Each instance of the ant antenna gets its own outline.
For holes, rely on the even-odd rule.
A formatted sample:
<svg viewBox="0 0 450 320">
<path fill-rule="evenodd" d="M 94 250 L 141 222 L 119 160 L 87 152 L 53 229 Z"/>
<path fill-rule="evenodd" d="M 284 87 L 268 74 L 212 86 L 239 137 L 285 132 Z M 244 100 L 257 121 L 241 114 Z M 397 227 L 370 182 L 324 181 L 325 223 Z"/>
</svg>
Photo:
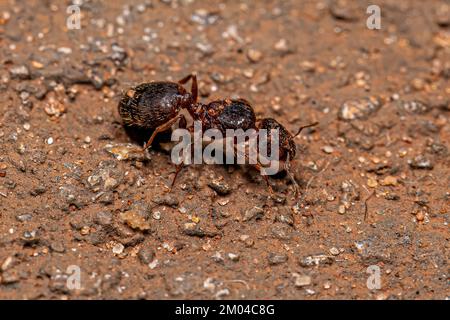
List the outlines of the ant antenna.
<svg viewBox="0 0 450 320">
<path fill-rule="evenodd" d="M 300 127 L 298 131 L 294 136 L 295 137 L 299 135 L 303 129 L 315 126 L 319 124 L 319 122 L 314 122 L 314 123 Z"/>
</svg>

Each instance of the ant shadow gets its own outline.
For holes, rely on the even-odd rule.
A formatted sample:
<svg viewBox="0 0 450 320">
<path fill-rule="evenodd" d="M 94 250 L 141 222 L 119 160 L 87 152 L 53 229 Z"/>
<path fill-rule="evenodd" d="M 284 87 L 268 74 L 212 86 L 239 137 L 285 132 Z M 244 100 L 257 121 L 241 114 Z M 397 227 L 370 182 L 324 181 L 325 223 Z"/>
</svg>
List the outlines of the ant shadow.
<svg viewBox="0 0 450 320">
<path fill-rule="evenodd" d="M 257 170 L 249 165 L 229 164 L 224 164 L 220 165 L 214 165 L 222 168 L 226 172 L 232 171 L 239 174 L 250 184 L 265 184 L 264 180 L 262 179 Z M 126 135 L 132 142 L 140 146 L 144 146 L 152 134 L 154 130 L 136 127 L 122 126 Z M 271 185 L 276 191 L 283 192 L 291 182 L 287 178 L 287 174 L 286 170 L 281 170 L 277 173 L 270 176 L 272 182 Z M 171 142 L 171 130 L 167 130 L 167 131 L 159 133 L 152 144 L 152 151 L 168 154 L 167 150 L 160 145 L 162 144 Z M 300 178 L 300 185 L 304 185 L 304 180 Z M 281 182 L 285 181 L 285 183 Z"/>
</svg>

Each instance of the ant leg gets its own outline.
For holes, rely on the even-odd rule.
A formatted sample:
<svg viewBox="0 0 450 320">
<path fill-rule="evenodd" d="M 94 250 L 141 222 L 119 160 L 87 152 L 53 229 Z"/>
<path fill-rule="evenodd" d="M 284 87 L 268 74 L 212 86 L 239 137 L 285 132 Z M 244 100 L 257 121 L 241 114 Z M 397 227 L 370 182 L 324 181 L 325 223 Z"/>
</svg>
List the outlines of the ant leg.
<svg viewBox="0 0 450 320">
<path fill-rule="evenodd" d="M 269 180 L 268 175 L 262 175 L 264 179 L 265 180 L 269 190 L 270 195 L 273 196 L 274 196 L 274 192 L 269 182 Z M 253 167 L 261 173 L 262 168 L 260 164 L 261 163 L 258 163 L 253 165 Z"/>
<path fill-rule="evenodd" d="M 286 171 L 290 179 L 293 184 L 294 192 L 294 194 L 297 198 L 299 191 L 299 186 L 295 178 L 290 169 L 290 162 L 289 155 L 288 155 L 286 160 L 284 168 Z"/>
<path fill-rule="evenodd" d="M 196 74 L 191 74 L 178 81 L 178 83 L 183 85 L 184 84 L 188 82 L 188 81 L 192 79 L 191 90 L 192 97 L 195 103 L 197 102 L 198 94 L 198 89 L 197 78 Z"/>
<path fill-rule="evenodd" d="M 269 182 L 269 180 L 268 175 L 262 175 L 268 187 L 270 195 L 273 196 L 274 196 L 274 192 Z M 258 160 L 256 164 L 251 164 L 261 175 L 262 167 L 262 166 Z M 249 157 L 247 153 L 244 154 L 245 158 L 245 162 L 249 162 Z M 236 156 L 237 154 L 237 148 L 235 144 L 234 149 Z"/>
<path fill-rule="evenodd" d="M 184 117 L 183 115 L 179 115 L 171 119 L 165 123 L 161 125 L 156 128 L 155 129 L 148 141 L 145 145 L 143 149 L 144 152 L 147 148 L 149 148 L 157 134 L 161 132 L 163 132 L 169 129 L 176 121 L 182 117 Z"/>
<path fill-rule="evenodd" d="M 176 179 L 183 166 L 183 163 L 176 165 L 176 170 L 175 175 L 172 181 L 169 192 L 171 192 L 175 184 Z"/>
<path fill-rule="evenodd" d="M 188 75 L 180 80 L 179 79 L 178 83 L 184 85 L 182 84 L 186 84 L 189 80 L 195 76 L 194 74 L 190 74 Z"/>
</svg>

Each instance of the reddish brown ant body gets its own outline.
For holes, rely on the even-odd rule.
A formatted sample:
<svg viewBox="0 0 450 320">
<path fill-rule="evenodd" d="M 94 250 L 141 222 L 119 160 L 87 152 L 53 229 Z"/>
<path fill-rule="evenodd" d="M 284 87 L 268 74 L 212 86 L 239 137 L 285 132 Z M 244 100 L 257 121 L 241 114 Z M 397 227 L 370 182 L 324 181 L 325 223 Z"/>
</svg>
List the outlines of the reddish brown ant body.
<svg viewBox="0 0 450 320">
<path fill-rule="evenodd" d="M 298 130 L 297 134 L 293 135 L 282 125 L 274 119 L 266 118 L 257 121 L 252 107 L 249 102 L 243 99 L 231 100 L 232 99 L 216 100 L 204 105 L 197 102 L 198 90 L 196 75 L 191 74 L 177 82 L 159 82 L 145 83 L 129 89 L 123 96 L 119 103 L 119 112 L 125 125 L 127 126 L 153 130 L 152 135 L 144 147 L 144 151 L 150 146 L 158 133 L 168 130 L 179 120 L 179 127 L 186 127 L 186 119 L 180 111 L 186 109 L 193 119 L 202 123 L 202 130 L 217 129 L 225 135 L 227 129 L 253 129 L 257 131 L 261 129 L 267 129 L 268 145 L 266 149 L 270 150 L 270 129 L 279 129 L 279 160 L 285 163 L 284 167 L 294 185 L 295 192 L 297 193 L 298 186 L 290 170 L 290 161 L 296 156 L 296 147 L 294 139 L 302 129 L 316 125 L 316 123 L 302 127 Z M 183 85 L 192 79 L 191 92 L 187 92 Z M 261 172 L 262 167 L 259 163 L 253 166 Z M 173 180 L 172 186 L 181 167 L 177 166 L 176 174 Z M 264 177 L 272 194 L 267 176 Z"/>
</svg>

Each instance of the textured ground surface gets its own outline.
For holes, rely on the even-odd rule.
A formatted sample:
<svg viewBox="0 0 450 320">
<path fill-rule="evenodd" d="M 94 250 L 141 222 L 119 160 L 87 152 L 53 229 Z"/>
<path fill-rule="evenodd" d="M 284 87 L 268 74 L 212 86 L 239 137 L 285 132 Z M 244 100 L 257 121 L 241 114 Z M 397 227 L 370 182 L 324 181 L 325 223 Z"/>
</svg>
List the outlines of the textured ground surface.
<svg viewBox="0 0 450 320">
<path fill-rule="evenodd" d="M 0 1 L 0 298 L 100 299 L 104 298 L 191 299 L 415 299 L 448 298 L 449 216 L 449 182 L 450 12 L 448 1 L 376 1 L 382 11 L 382 30 L 369 30 L 366 26 L 368 1 L 160 1 L 82 1 L 80 30 L 66 30 L 67 1 Z M 116 105 L 122 91 L 133 84 L 154 80 L 176 80 L 197 71 L 202 102 L 224 97 L 243 97 L 252 102 L 258 116 L 275 117 L 293 132 L 298 126 L 318 120 L 320 124 L 296 139 L 299 154 L 293 163 L 301 188 L 301 199 L 293 199 L 292 187 L 283 175 L 270 180 L 279 197 L 272 200 L 260 175 L 246 167 L 196 165 L 183 169 L 172 193 L 167 192 L 174 170 L 166 144 L 150 151 L 150 160 L 119 161 L 104 149 L 108 146 L 132 142 L 120 123 Z M 373 264 L 381 268 L 381 290 L 368 290 L 366 269 Z M 81 289 L 69 291 L 67 268 L 74 264 L 81 268 Z M 137 215 L 143 218 L 138 225 L 132 225 Z"/>
</svg>

